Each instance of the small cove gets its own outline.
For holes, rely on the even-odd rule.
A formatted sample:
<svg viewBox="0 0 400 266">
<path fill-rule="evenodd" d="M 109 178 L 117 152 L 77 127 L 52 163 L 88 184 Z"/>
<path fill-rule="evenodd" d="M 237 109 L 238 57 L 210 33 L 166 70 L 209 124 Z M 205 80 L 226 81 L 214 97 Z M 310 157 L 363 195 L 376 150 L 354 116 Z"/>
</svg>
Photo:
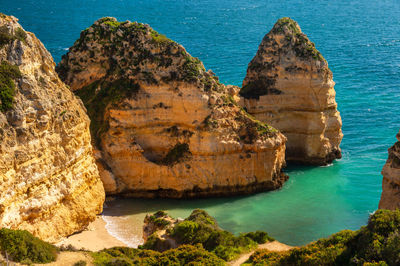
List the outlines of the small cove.
<svg viewBox="0 0 400 266">
<path fill-rule="evenodd" d="M 208 69 L 212 69 L 225 84 L 241 85 L 248 64 L 255 53 L 262 38 L 280 17 L 289 16 L 296 20 L 328 61 L 334 77 L 338 108 L 342 116 L 344 138 L 342 142 L 343 159 L 336 161 L 329 167 L 290 166 L 286 171 L 291 177 L 281 190 L 242 197 L 202 199 L 198 200 L 156 200 L 122 199 L 108 202 L 104 213 L 110 231 L 121 238 L 125 237 L 134 244 L 141 229 L 133 226 L 144 219 L 144 214 L 162 209 L 177 217 L 187 217 L 194 208 L 205 209 L 216 218 L 222 227 L 235 233 L 258 230 L 265 230 L 278 240 L 290 245 L 300 245 L 343 229 L 356 229 L 366 224 L 369 214 L 377 209 L 381 191 L 381 169 L 387 157 L 387 150 L 394 142 L 400 123 L 400 43 L 400 3 L 395 0 L 373 2 L 365 0 L 343 1 L 304 1 L 296 0 L 284 1 L 230 1 L 226 0 L 210 1 L 160 1 L 121 0 L 117 1 L 91 0 L 83 4 L 79 1 L 31 1 L 3 1 L 1 12 L 18 17 L 22 26 L 37 35 L 49 50 L 57 62 L 78 37 L 81 31 L 103 16 L 113 16 L 119 19 L 148 23 L 155 29 L 183 45 L 192 55 L 200 58 Z"/>
</svg>

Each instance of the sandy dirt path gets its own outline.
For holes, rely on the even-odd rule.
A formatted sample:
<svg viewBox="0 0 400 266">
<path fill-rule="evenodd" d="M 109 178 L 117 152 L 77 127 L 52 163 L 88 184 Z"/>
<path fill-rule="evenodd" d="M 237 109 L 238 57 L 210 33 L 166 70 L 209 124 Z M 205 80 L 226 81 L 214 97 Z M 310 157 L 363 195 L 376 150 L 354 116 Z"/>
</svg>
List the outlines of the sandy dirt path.
<svg viewBox="0 0 400 266">
<path fill-rule="evenodd" d="M 260 244 L 257 249 L 266 249 L 270 251 L 278 251 L 276 252 L 282 251 L 286 251 L 292 249 L 293 247 L 286 245 L 277 241 L 271 241 L 273 242 L 263 243 L 265 244 Z M 243 254 L 237 259 L 228 263 L 228 265 L 234 266 L 238 266 L 242 264 L 247 261 L 250 257 L 256 250 L 253 250 L 253 251 Z"/>
</svg>

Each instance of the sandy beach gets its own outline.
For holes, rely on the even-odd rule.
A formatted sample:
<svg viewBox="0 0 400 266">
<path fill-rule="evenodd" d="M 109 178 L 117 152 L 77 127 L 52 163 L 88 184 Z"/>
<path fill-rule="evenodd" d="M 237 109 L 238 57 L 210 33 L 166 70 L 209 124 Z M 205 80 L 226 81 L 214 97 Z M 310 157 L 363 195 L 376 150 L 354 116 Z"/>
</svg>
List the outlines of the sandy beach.
<svg viewBox="0 0 400 266">
<path fill-rule="evenodd" d="M 78 249 L 82 248 L 91 251 L 98 251 L 107 248 L 118 246 L 128 246 L 110 234 L 109 233 L 106 228 L 106 223 L 101 216 L 97 216 L 96 220 L 89 225 L 87 229 L 79 233 L 74 234 L 64 239 L 56 244 L 58 246 L 66 246 L 71 245 Z"/>
</svg>

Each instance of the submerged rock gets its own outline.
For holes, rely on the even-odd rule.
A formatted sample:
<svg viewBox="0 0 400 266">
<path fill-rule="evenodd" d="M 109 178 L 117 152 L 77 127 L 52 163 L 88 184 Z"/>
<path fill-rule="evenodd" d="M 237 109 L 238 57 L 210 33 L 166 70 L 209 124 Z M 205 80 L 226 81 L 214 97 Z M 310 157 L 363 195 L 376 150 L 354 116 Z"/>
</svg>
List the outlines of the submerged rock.
<svg viewBox="0 0 400 266">
<path fill-rule="evenodd" d="M 59 79 L 54 69 L 55 64 L 50 54 L 34 34 L 24 31 L 16 18 L 0 14 L 0 227 L 15 229 L 24 229 L 45 240 L 55 241 L 62 237 L 84 229 L 102 210 L 104 192 L 92 152 L 91 139 L 89 129 L 89 121 L 82 103 Z"/>
<path fill-rule="evenodd" d="M 388 158 L 382 170 L 383 179 L 382 182 L 382 191 L 381 198 L 379 204 L 379 209 L 389 209 L 391 210 L 400 209 L 400 132 L 396 135 L 397 141 L 388 151 Z"/>
<path fill-rule="evenodd" d="M 85 30 L 63 58 L 57 69 L 60 76 L 83 101 L 91 119 L 91 132 L 97 148 L 97 160 L 106 192 L 110 194 L 121 194 L 133 197 L 169 197 L 174 198 L 230 195 L 276 189 L 282 186 L 287 177 L 281 170 L 285 162 L 284 154 L 286 138 L 275 129 L 253 118 L 236 104 L 238 87 L 222 85 L 211 71 L 207 72 L 199 59 L 193 57 L 180 45 L 155 31 L 147 25 L 134 22 L 118 22 L 113 18 L 102 18 Z"/>
<path fill-rule="evenodd" d="M 286 160 L 310 164 L 325 165 L 342 156 L 339 145 L 343 136 L 341 129 L 342 124 L 335 99 L 334 83 L 332 79 L 332 73 L 328 67 L 328 63 L 314 45 L 301 30 L 297 23 L 289 18 L 282 18 L 275 24 L 273 28 L 263 39 L 255 56 L 249 64 L 240 94 L 242 98 L 240 103 L 247 111 L 258 119 L 279 129 L 287 138 Z"/>
</svg>

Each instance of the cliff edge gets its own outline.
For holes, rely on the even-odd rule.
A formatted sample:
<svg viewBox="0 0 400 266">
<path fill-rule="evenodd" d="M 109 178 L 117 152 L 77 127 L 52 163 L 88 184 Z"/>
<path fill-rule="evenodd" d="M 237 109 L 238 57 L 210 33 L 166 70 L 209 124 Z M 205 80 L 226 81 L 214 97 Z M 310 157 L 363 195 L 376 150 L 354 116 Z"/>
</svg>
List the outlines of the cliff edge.
<svg viewBox="0 0 400 266">
<path fill-rule="evenodd" d="M 89 121 L 82 103 L 59 79 L 54 69 L 55 65 L 50 54 L 34 34 L 24 31 L 15 17 L 0 14 L 0 227 L 15 229 L 24 229 L 43 239 L 54 242 L 63 237 L 84 229 L 102 210 L 104 192 L 93 156 L 89 128 Z"/>
</svg>

